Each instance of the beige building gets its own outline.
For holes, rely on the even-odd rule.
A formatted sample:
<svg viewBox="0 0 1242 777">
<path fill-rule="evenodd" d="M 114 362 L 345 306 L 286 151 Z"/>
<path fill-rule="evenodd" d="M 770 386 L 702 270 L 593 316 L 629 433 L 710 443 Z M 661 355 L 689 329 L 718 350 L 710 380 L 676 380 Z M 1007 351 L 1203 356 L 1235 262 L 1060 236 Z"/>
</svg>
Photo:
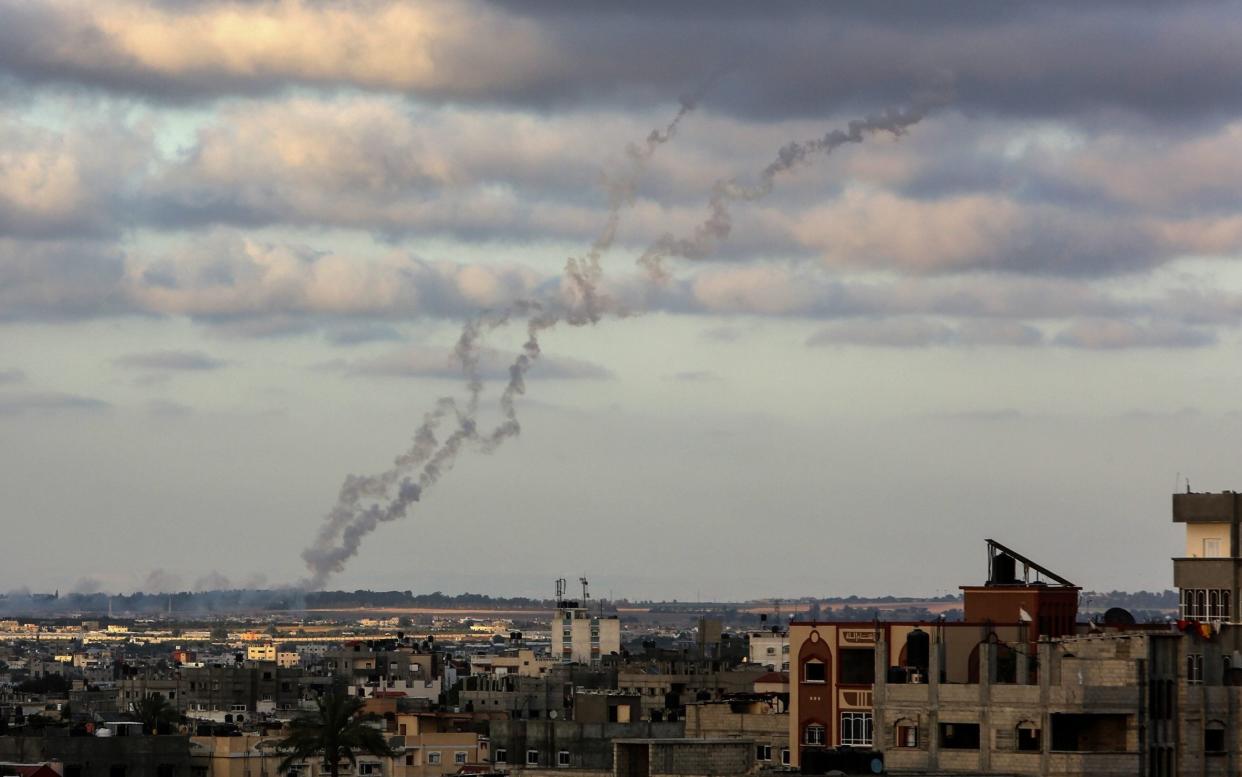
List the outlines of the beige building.
<svg viewBox="0 0 1242 777">
<path fill-rule="evenodd" d="M 299 777 L 324 777 L 329 774 L 321 759 L 311 759 L 296 765 L 287 772 L 279 771 L 279 765 L 283 757 L 278 748 L 280 737 L 248 734 L 240 736 L 220 737 L 192 737 L 190 743 L 190 761 L 192 773 L 198 777 L 288 777 L 292 775 Z M 405 777 L 414 773 L 407 770 L 406 761 L 407 753 L 401 752 L 397 757 L 383 758 L 359 754 L 357 771 L 346 769 L 342 774 L 362 776 Z"/>
<path fill-rule="evenodd" d="M 560 601 L 551 623 L 551 636 L 552 652 L 561 662 L 598 665 L 602 657 L 620 653 L 620 622 L 617 616 L 594 615 L 585 607 L 580 607 L 576 601 Z"/>
<path fill-rule="evenodd" d="M 269 642 L 251 645 L 248 645 L 246 649 L 246 659 L 252 661 L 261 661 L 276 662 L 277 650 L 274 644 Z"/>
<path fill-rule="evenodd" d="M 470 675 L 491 675 L 495 676 L 516 675 L 526 677 L 541 677 L 559 663 L 555 658 L 537 655 L 533 649 L 522 648 L 500 655 L 489 655 L 475 656 L 470 659 Z"/>
<path fill-rule="evenodd" d="M 698 702 L 686 706 L 685 737 L 699 739 L 745 739 L 754 742 L 755 762 L 761 767 L 790 764 L 790 754 L 788 746 L 789 714 L 782 711 L 783 704 L 775 699 L 753 698 L 737 698 L 718 701 Z"/>
</svg>

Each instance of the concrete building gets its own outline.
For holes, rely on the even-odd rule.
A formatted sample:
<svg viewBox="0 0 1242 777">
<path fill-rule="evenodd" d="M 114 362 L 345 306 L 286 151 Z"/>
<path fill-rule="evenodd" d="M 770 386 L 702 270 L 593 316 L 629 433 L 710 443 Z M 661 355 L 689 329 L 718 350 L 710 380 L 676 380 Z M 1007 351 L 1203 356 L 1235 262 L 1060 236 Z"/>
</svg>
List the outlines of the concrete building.
<svg viewBox="0 0 1242 777">
<path fill-rule="evenodd" d="M 53 761 L 63 764 L 63 777 L 191 777 L 189 739 L 184 736 L 145 736 L 130 734 L 131 725 L 124 736 L 56 736 L 48 734 L 41 736 L 0 736 L 0 761 L 14 762 Z"/>
<path fill-rule="evenodd" d="M 979 683 L 978 655 L 984 643 L 995 643 L 1003 677 L 1016 678 L 1026 665 L 1019 657 L 1032 655 L 1037 639 L 1074 633 L 1079 587 L 992 539 L 987 541 L 989 565 L 987 582 L 981 586 L 963 586 L 967 622 L 951 623 L 887 622 L 871 624 L 848 621 L 793 621 L 789 628 L 791 662 L 789 736 L 792 765 L 814 773 L 828 769 L 840 748 L 874 748 L 874 690 L 878 671 L 892 672 L 915 684 L 926 683 L 933 672 L 940 683 Z M 939 664 L 930 660 L 933 639 L 940 647 Z M 1016 569 L 1022 564 L 1021 579 Z"/>
<path fill-rule="evenodd" d="M 636 695 L 642 700 L 643 718 L 655 720 L 675 720 L 680 718 L 687 704 L 698 701 L 722 698 L 726 695 L 751 692 L 757 679 L 769 672 L 764 666 L 744 664 L 734 667 L 719 661 L 702 661 L 692 658 L 677 658 L 664 657 L 645 660 L 633 659 L 617 672 L 617 689 Z"/>
<path fill-rule="evenodd" d="M 1242 493 L 1225 492 L 1221 493 L 1186 493 L 1173 495 L 1173 522 L 1185 524 L 1185 554 L 1173 559 L 1174 585 L 1179 591 L 1181 619 L 1209 622 L 1240 622 L 1238 598 L 1242 567 L 1242 546 L 1239 541 L 1239 522 L 1242 517 Z"/>
<path fill-rule="evenodd" d="M 791 756 L 788 740 L 789 716 L 779 699 L 751 694 L 718 701 L 697 702 L 686 706 L 685 733 L 686 738 L 725 740 L 739 738 L 752 742 L 755 748 L 754 761 L 760 768 L 790 764 Z"/>
<path fill-rule="evenodd" d="M 493 759 L 497 769 L 599 771 L 613 769 L 613 742 L 619 739 L 636 738 L 681 738 L 684 734 L 683 723 L 641 721 L 626 723 L 587 723 L 569 720 L 494 720 L 489 727 Z"/>
<path fill-rule="evenodd" d="M 520 648 L 498 655 L 489 654 L 471 656 L 469 661 L 470 675 L 489 674 L 495 676 L 502 676 L 512 674 L 527 677 L 541 677 L 560 662 L 550 657 L 538 655 L 532 648 Z"/>
<path fill-rule="evenodd" d="M 755 763 L 752 750 L 753 743 L 747 740 L 731 739 L 712 740 L 696 739 L 629 739 L 614 741 L 614 777 L 655 777 L 665 775 L 684 777 L 706 777 L 714 775 L 746 775 L 754 771 Z"/>
<path fill-rule="evenodd" d="M 265 662 L 275 662 L 277 651 L 275 644 L 269 642 L 264 643 L 248 645 L 246 649 L 246 659 L 250 661 Z"/>
<path fill-rule="evenodd" d="M 149 669 L 126 677 L 118 683 L 118 709 L 129 710 L 135 702 L 149 695 L 161 695 L 179 712 L 192 715 L 204 712 L 242 713 L 247 719 L 257 713 L 262 703 L 279 710 L 296 709 L 302 696 L 302 671 L 298 669 L 280 669 L 274 664 L 240 665 L 229 664 L 195 667 L 184 666 L 165 670 Z"/>
<path fill-rule="evenodd" d="M 1188 731 L 1201 725 L 1203 713 L 1224 712 L 1201 709 L 1192 724 L 1178 691 L 1182 635 L 1166 631 L 1119 633 L 1041 640 L 1036 655 L 1022 658 L 1039 672 L 1022 671 L 1017 682 L 1001 679 L 998 664 L 1000 642 L 985 640 L 977 659 L 981 664 L 977 682 L 959 683 L 941 682 L 933 670 L 928 683 L 888 683 L 881 669 L 874 693 L 877 749 L 882 750 L 887 769 L 945 773 L 1027 775 L 1169 776 L 1224 773 L 1210 767 L 1226 765 L 1225 741 L 1219 742 L 1220 759 L 1203 762 L 1202 733 Z M 941 639 L 932 639 L 932 663 L 936 664 L 949 648 Z M 1179 741 L 1183 750 L 1180 760 L 1194 769 L 1177 769 Z M 1184 699 L 1193 704 L 1193 692 Z"/>
<path fill-rule="evenodd" d="M 790 650 L 789 633 L 779 630 L 773 631 L 756 631 L 748 632 L 746 636 L 748 647 L 748 663 L 762 665 L 773 671 L 784 672 L 789 671 L 790 663 L 789 658 Z"/>
<path fill-rule="evenodd" d="M 299 777 L 325 777 L 329 774 L 321 758 L 314 758 L 295 764 L 290 770 L 283 772 L 278 768 L 283 756 L 278 747 L 280 737 L 247 734 L 238 736 L 204 737 L 192 737 L 190 745 L 190 763 L 193 777 L 250 777 L 295 775 Z M 406 759 L 409 754 L 395 740 L 392 744 L 399 754 L 394 757 L 379 757 L 358 753 L 358 769 L 344 769 L 343 774 L 374 777 L 404 777 L 420 774 L 406 766 Z"/>
<path fill-rule="evenodd" d="M 346 680 L 358 695 L 368 697 L 372 695 L 398 693 L 406 697 L 438 700 L 442 689 L 439 659 L 435 653 L 417 651 L 411 647 L 397 646 L 390 641 L 371 645 L 361 642 L 348 643 L 340 649 L 327 652 L 323 659 L 323 666 L 330 672 Z"/>
<path fill-rule="evenodd" d="M 555 610 L 551 624 L 553 655 L 558 656 L 563 663 L 576 663 L 598 666 L 604 656 L 620 654 L 620 621 L 616 615 L 607 616 L 591 612 L 574 601 L 561 600 Z"/>
</svg>

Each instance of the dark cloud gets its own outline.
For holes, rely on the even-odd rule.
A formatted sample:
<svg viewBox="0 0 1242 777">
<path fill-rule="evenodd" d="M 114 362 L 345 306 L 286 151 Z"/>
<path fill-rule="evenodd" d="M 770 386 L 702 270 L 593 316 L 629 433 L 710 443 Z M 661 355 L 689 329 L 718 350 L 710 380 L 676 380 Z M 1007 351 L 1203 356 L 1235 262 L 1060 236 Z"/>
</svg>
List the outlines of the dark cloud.
<svg viewBox="0 0 1242 777">
<path fill-rule="evenodd" d="M 1238 109 L 1242 99 L 1235 86 L 1242 74 L 1238 16 L 1228 3 L 959 3 L 929 7 L 923 4 L 807 3 L 721 4 L 718 0 L 634 5 L 453 2 L 421 7 L 375 1 L 340 6 L 318 3 L 158 3 L 48 1 L 6 5 L 0 25 L 0 69 L 33 84 L 55 82 L 173 101 L 273 92 L 293 86 L 389 90 L 431 100 L 491 102 L 543 107 L 570 102 L 644 103 L 673 89 L 688 90 L 714 72 L 725 71 L 709 97 L 716 108 L 763 119 L 813 115 L 874 99 L 897 100 L 932 79 L 952 78 L 959 103 L 969 110 L 1032 116 L 1121 111 L 1174 122 Z M 136 13 L 143 13 L 146 36 L 134 35 L 124 22 Z M 278 31 L 256 46 L 241 31 L 258 28 Z"/>
<path fill-rule="evenodd" d="M 15 394 L 0 394 L 0 415 L 11 415 L 41 413 L 53 414 L 63 412 L 96 412 L 109 409 L 111 406 L 108 402 L 95 398 L 55 392 L 32 392 Z"/>
<path fill-rule="evenodd" d="M 951 344 L 955 338 L 954 329 L 940 322 L 918 319 L 899 318 L 878 320 L 860 319 L 838 322 L 822 329 L 810 336 L 807 341 L 808 346 L 851 345 L 873 347 L 917 348 Z"/>
<path fill-rule="evenodd" d="M 133 312 L 121 289 L 124 272 L 124 257 L 114 245 L 75 241 L 23 241 L 0 238 L 0 320 L 65 320 Z"/>
<path fill-rule="evenodd" d="M 326 332 L 325 336 L 329 343 L 336 346 L 350 346 L 382 342 L 402 341 L 406 338 L 397 328 L 387 324 L 374 323 L 348 325 L 330 329 Z"/>
<path fill-rule="evenodd" d="M 227 362 L 197 351 L 162 350 L 152 352 L 128 354 L 114 359 L 113 364 L 128 369 L 159 371 L 204 371 L 215 370 L 225 366 Z"/>
<path fill-rule="evenodd" d="M 420 347 L 406 349 L 375 358 L 351 360 L 335 360 L 317 367 L 351 376 L 376 377 L 462 379 L 463 374 L 450 349 Z M 601 365 L 573 358 L 551 356 L 539 358 L 530 369 L 529 379 L 607 380 L 613 378 L 613 373 Z M 509 379 L 509 367 L 514 358 L 512 354 L 492 349 L 483 349 L 480 354 L 479 373 L 483 379 L 500 381 Z"/>
<path fill-rule="evenodd" d="M 1198 348 L 1212 345 L 1217 342 L 1217 335 L 1209 330 L 1164 322 L 1158 322 L 1147 325 L 1127 321 L 1107 320 L 1082 320 L 1073 323 L 1055 337 L 1055 343 L 1065 347 L 1095 350 L 1111 350 L 1147 348 L 1170 349 Z"/>
<path fill-rule="evenodd" d="M 846 345 L 878 347 L 919 348 L 934 346 L 999 346 L 1026 347 L 1039 345 L 1045 342 L 1042 333 L 1035 326 L 1013 321 L 979 320 L 964 322 L 956 326 L 939 321 L 920 318 L 898 317 L 878 319 L 852 319 L 833 323 L 813 334 L 806 342 L 811 346 Z"/>
</svg>

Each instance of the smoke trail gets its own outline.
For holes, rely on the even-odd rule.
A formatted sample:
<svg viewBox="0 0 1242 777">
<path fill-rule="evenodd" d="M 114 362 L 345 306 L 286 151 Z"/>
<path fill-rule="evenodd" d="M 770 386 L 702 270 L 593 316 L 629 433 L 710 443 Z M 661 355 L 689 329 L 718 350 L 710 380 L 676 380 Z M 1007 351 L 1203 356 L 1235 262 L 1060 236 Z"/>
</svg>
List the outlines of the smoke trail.
<svg viewBox="0 0 1242 777">
<path fill-rule="evenodd" d="M 521 300 L 506 310 L 487 312 L 465 323 L 454 349 L 454 358 L 460 365 L 467 383 L 467 399 L 463 410 L 452 397 L 442 397 L 416 430 L 411 448 L 396 458 L 391 468 L 376 476 L 348 475 L 313 544 L 301 553 L 311 575 L 300 584 L 306 590 L 320 587 L 332 573 L 339 572 L 356 553 L 363 538 L 381 523 L 401 518 L 422 493 L 452 467 L 463 443 L 476 440 L 487 453 L 521 431 L 516 412 L 516 397 L 525 393 L 525 375 L 540 353 L 538 333 L 566 315 L 537 313 L 527 322 L 528 338 L 522 353 L 509 368 L 509 381 L 499 399 L 502 422 L 485 435 L 479 435 L 475 418 L 483 386 L 479 372 L 480 344 L 483 333 L 504 325 L 514 316 L 543 310 L 540 304 Z M 638 176 L 659 147 L 673 139 L 684 117 L 694 109 L 706 85 L 695 94 L 681 98 L 678 112 L 663 129 L 653 129 L 641 145 L 629 144 L 626 153 L 631 162 L 629 173 L 616 180 L 606 181 L 609 209 L 605 224 L 584 257 L 567 259 L 565 274 L 577 298 L 579 312 L 567 317 L 578 323 L 595 323 L 612 302 L 597 292 L 603 272 L 600 260 L 615 240 L 622 210 L 633 204 Z M 448 416 L 456 416 L 457 427 L 442 443 L 436 434 Z M 363 503 L 384 500 L 399 481 L 396 495 L 385 505 Z M 415 481 L 406 474 L 418 471 Z"/>
<path fill-rule="evenodd" d="M 381 523 L 403 518 L 412 503 L 453 466 L 464 443 L 476 442 L 484 452 L 491 452 L 520 431 L 515 399 L 525 393 L 525 375 L 541 355 L 540 334 L 562 322 L 575 326 L 594 324 L 606 313 L 625 315 L 612 300 L 598 291 L 603 275 L 601 256 L 614 242 L 621 209 L 632 202 L 637 169 L 630 178 L 609 186 L 609 214 L 604 227 L 584 257 L 567 259 L 565 275 L 574 299 L 552 303 L 522 301 L 506 310 L 482 314 L 465 325 L 454 352 L 467 379 L 468 400 L 463 411 L 452 398 L 442 398 L 417 431 L 413 446 L 395 462 L 393 468 L 375 477 L 347 477 L 338 500 L 314 544 L 302 554 L 312 575 L 302 583 L 304 588 L 320 588 L 329 575 L 339 571 L 356 554 L 362 540 Z M 760 172 L 757 183 L 749 187 L 725 180 L 712 186 L 708 217 L 687 237 L 663 236 L 638 258 L 652 284 L 662 284 L 668 277 L 662 261 L 672 256 L 695 259 L 708 255 L 732 230 L 730 203 L 758 200 L 770 193 L 778 176 L 818 154 L 829 154 L 845 143 L 860 143 L 869 135 L 884 132 L 899 136 L 921 120 L 938 101 L 926 101 L 904 111 L 890 111 L 855 121 L 820 138 L 801 143 L 790 143 L 780 149 L 775 160 Z M 508 322 L 514 315 L 527 315 L 527 340 L 509 369 L 509 379 L 498 401 L 502 420 L 492 431 L 480 434 L 475 417 L 483 385 L 478 372 L 481 335 Z M 692 100 L 683 99 L 681 109 L 663 131 L 652 131 L 642 147 L 630 146 L 629 155 L 637 164 L 645 163 L 658 147 L 673 137 L 683 116 L 695 107 Z M 441 444 L 435 434 L 441 422 L 452 413 L 458 426 Z M 375 503 L 359 511 L 359 504 L 366 499 L 383 500 L 400 477 L 397 493 L 387 504 Z M 416 479 L 401 476 L 421 467 Z"/>
<path fill-rule="evenodd" d="M 779 149 L 776 159 L 760 171 L 757 184 L 746 186 L 731 180 L 718 182 L 713 186 L 708 206 L 709 215 L 689 237 L 677 237 L 667 233 L 659 239 L 641 255 L 638 261 L 652 281 L 662 285 L 670 278 L 663 261 L 671 256 L 694 260 L 709 256 L 718 244 L 728 237 L 732 229 L 731 204 L 738 201 L 751 202 L 761 199 L 771 192 L 778 176 L 806 162 L 813 155 L 829 155 L 842 145 L 862 142 L 870 135 L 886 133 L 899 137 L 924 118 L 932 108 L 944 102 L 943 97 L 928 97 L 903 110 L 891 110 L 847 123 L 846 129 L 834 129 L 820 138 L 802 142 L 791 142 Z"/>
</svg>

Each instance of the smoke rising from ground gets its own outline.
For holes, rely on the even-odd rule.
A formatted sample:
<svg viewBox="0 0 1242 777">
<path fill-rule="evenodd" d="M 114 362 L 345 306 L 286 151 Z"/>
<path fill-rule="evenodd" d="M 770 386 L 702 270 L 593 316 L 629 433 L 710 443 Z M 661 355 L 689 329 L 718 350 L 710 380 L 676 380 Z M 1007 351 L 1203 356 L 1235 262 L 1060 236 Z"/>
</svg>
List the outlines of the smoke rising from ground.
<svg viewBox="0 0 1242 777">
<path fill-rule="evenodd" d="M 412 504 L 452 468 L 462 448 L 469 442 L 488 454 L 521 431 L 515 400 L 525 393 L 525 375 L 541 354 L 540 335 L 562 322 L 575 327 L 596 323 L 606 315 L 628 315 L 616 302 L 601 291 L 603 257 L 615 240 L 622 210 L 633 203 L 639 175 L 648 160 L 675 135 L 681 121 L 695 106 L 697 98 L 682 98 L 680 110 L 662 130 L 653 130 L 641 145 L 633 144 L 626 151 L 631 163 L 626 175 L 606 183 L 610 207 L 604 226 L 585 255 L 567 259 L 561 294 L 548 300 L 522 302 L 504 310 L 486 312 L 465 324 L 453 352 L 467 383 L 464 403 L 452 397 L 441 397 L 416 431 L 411 445 L 385 472 L 371 476 L 348 475 L 313 544 L 301 553 L 310 573 L 299 585 L 305 590 L 320 589 L 331 575 L 340 572 L 357 553 L 363 539 L 383 523 L 404 517 Z M 924 100 L 905 110 L 893 110 L 853 121 L 814 140 L 786 144 L 749 187 L 732 180 L 720 181 L 712 187 L 707 218 L 687 236 L 664 235 L 638 257 L 650 285 L 660 285 L 669 278 L 663 262 L 670 257 L 697 259 L 707 256 L 732 231 L 731 204 L 760 200 L 772 191 L 776 178 L 818 155 L 827 155 L 847 143 L 858 143 L 879 132 L 900 137 L 941 100 Z M 501 421 L 489 431 L 479 430 L 477 416 L 483 385 L 479 373 L 480 345 L 486 334 L 524 315 L 527 339 L 509 369 L 509 379 L 498 400 Z M 441 439 L 442 428 L 451 423 L 451 431 Z"/>
</svg>

